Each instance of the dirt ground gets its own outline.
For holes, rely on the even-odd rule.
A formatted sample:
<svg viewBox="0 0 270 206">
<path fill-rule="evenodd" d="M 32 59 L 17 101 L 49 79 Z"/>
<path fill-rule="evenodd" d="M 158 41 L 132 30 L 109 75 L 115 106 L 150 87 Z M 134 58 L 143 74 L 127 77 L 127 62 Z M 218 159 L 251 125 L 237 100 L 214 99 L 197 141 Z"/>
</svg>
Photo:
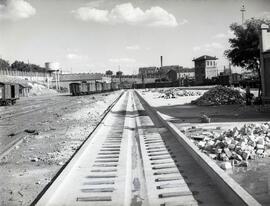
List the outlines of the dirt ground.
<svg viewBox="0 0 270 206">
<path fill-rule="evenodd" d="M 0 114 L 1 117 L 11 116 L 0 120 L 1 136 L 0 142 L 2 150 L 5 144 L 9 143 L 9 138 L 19 138 L 23 137 L 23 141 L 19 144 L 5 156 L 0 160 L 0 205 L 6 206 L 19 205 L 29 205 L 49 182 L 57 172 L 66 162 L 98 123 L 102 117 L 103 113 L 112 102 L 120 95 L 120 91 L 115 92 L 76 97 L 62 95 L 46 97 L 35 97 L 21 100 L 14 108 L 9 108 L 5 110 L 1 107 Z M 22 111 L 39 104 L 43 104 L 35 110 L 37 111 L 22 113 Z M 26 133 L 25 129 L 35 130 L 36 134 Z M 8 136 L 11 132 L 15 135 Z"/>
</svg>

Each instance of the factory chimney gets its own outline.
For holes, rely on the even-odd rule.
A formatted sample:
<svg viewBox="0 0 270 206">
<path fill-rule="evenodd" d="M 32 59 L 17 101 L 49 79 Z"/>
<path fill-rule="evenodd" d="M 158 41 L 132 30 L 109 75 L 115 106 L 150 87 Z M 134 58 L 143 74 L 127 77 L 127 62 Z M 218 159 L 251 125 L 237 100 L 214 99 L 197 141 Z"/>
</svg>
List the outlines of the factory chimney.
<svg viewBox="0 0 270 206">
<path fill-rule="evenodd" d="M 162 68 L 163 64 L 163 56 L 160 56 L 161 66 Z"/>
</svg>

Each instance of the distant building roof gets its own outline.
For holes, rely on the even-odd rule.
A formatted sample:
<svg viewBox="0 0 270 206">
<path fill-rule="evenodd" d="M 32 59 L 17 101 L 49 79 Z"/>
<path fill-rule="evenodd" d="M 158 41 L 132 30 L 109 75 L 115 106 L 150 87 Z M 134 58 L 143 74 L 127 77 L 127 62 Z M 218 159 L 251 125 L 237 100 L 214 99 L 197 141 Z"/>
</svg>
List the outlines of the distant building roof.
<svg viewBox="0 0 270 206">
<path fill-rule="evenodd" d="M 195 69 L 193 68 L 181 68 L 183 67 L 179 68 L 179 70 L 171 69 L 167 72 L 167 74 L 171 72 L 182 73 L 186 73 L 191 72 L 189 73 L 195 72 Z"/>
<path fill-rule="evenodd" d="M 208 60 L 217 60 L 218 58 L 206 55 L 203 55 L 203 56 L 193 59 L 193 61 L 197 61 Z"/>
<path fill-rule="evenodd" d="M 74 73 L 72 74 L 61 74 L 60 77 L 60 81 L 79 81 L 96 80 L 102 80 L 102 78 L 104 75 L 105 74 L 97 73 Z"/>
<path fill-rule="evenodd" d="M 179 71 L 182 72 L 186 72 L 184 73 L 191 72 L 195 72 L 195 68 L 183 68 Z"/>
<path fill-rule="evenodd" d="M 177 65 L 166 65 L 168 66 L 163 66 L 159 68 L 159 72 L 164 73 L 166 73 L 170 71 L 171 70 L 173 70 L 177 72 L 181 72 L 179 71 L 184 67 Z"/>
</svg>

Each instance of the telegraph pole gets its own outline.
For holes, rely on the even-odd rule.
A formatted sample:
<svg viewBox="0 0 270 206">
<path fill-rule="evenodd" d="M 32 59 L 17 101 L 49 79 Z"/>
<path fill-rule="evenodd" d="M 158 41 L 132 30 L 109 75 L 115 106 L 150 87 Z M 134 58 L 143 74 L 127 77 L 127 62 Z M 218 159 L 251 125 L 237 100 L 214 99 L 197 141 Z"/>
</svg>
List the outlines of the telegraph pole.
<svg viewBox="0 0 270 206">
<path fill-rule="evenodd" d="M 245 18 L 245 14 L 246 10 L 245 7 L 244 2 L 243 0 L 242 5 L 241 10 L 240 10 L 242 14 L 242 24 L 244 24 Z"/>
</svg>

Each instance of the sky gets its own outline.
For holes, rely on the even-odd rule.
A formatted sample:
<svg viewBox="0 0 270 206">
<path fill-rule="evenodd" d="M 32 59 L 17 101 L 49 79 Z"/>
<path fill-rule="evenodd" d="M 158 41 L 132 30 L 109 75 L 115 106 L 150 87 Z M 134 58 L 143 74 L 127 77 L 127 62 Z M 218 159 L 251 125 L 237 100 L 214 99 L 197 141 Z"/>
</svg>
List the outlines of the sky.
<svg viewBox="0 0 270 206">
<path fill-rule="evenodd" d="M 229 64 L 223 54 L 229 47 L 228 39 L 234 36 L 229 29 L 229 25 L 234 22 L 241 23 L 241 12 L 242 0 L 116 0 L 0 0 L 0 57 L 7 60 L 11 63 L 16 60 L 28 62 L 44 66 L 44 62 L 58 62 L 64 72 L 104 72 L 109 69 L 115 72 L 120 69 L 125 74 L 136 74 L 139 67 L 160 66 L 160 56 L 163 55 L 163 65 L 180 65 L 186 67 L 194 67 L 192 59 L 204 55 L 212 55 L 218 58 L 218 64 L 220 68 Z M 270 17 L 270 0 L 245 0 L 246 13 L 244 18 L 261 17 Z"/>
</svg>

